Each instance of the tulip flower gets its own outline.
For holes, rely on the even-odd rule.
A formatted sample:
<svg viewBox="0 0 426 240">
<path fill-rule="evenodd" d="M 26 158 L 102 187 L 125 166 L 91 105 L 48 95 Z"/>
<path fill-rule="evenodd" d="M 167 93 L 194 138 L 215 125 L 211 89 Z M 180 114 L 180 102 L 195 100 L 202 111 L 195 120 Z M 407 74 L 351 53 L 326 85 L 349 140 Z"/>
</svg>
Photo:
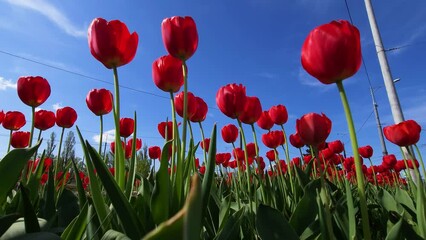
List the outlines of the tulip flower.
<svg viewBox="0 0 426 240">
<path fill-rule="evenodd" d="M 278 125 L 282 125 L 286 123 L 288 120 L 288 113 L 286 107 L 282 105 L 278 105 L 276 106 L 272 106 L 269 110 L 269 115 L 271 119 L 274 123 Z"/>
<path fill-rule="evenodd" d="M 258 152 L 258 148 L 255 143 L 249 143 L 246 145 L 246 149 L 248 157 L 251 158 L 256 157 L 257 154 L 256 153 Z"/>
<path fill-rule="evenodd" d="M 272 131 L 262 135 L 262 141 L 264 144 L 266 146 L 270 148 L 274 149 L 283 144 L 284 144 L 284 136 L 282 131 Z"/>
<path fill-rule="evenodd" d="M 88 107 L 95 115 L 99 116 L 107 114 L 111 112 L 113 104 L 113 98 L 112 94 L 109 90 L 105 89 L 94 89 L 90 90 L 86 97 L 86 103 Z"/>
<path fill-rule="evenodd" d="M 2 124 L 3 127 L 8 130 L 18 130 L 23 127 L 26 123 L 25 116 L 23 113 L 16 111 L 8 111 L 4 116 L 4 118 Z"/>
<path fill-rule="evenodd" d="M 202 141 L 201 141 L 200 145 L 202 149 L 206 152 L 210 151 L 209 150 L 210 142 L 210 138 L 206 138 Z"/>
<path fill-rule="evenodd" d="M 40 131 L 44 131 L 49 129 L 55 125 L 56 120 L 55 113 L 51 111 L 44 110 L 40 110 L 36 112 L 35 111 L 34 126 L 34 127 L 40 130 Z"/>
<path fill-rule="evenodd" d="M 415 144 L 419 141 L 420 137 L 421 127 L 416 121 L 412 120 L 407 120 L 400 123 L 394 125 L 388 126 L 383 129 L 386 139 L 395 144 L 402 147 L 403 146 L 407 146 Z"/>
<path fill-rule="evenodd" d="M 239 84 L 240 85 L 234 84 L 229 84 L 219 89 L 216 95 L 216 103 L 222 113 L 231 118 L 236 119 L 244 111 L 246 99 L 246 89 L 243 85 Z"/>
<path fill-rule="evenodd" d="M 27 147 L 29 143 L 30 133 L 31 132 L 16 131 L 18 132 L 13 132 L 10 143 L 11 146 L 15 148 L 23 148 Z"/>
<path fill-rule="evenodd" d="M 257 121 L 257 125 L 261 128 L 268 131 L 273 127 L 274 123 L 270 117 L 269 110 L 265 111 L 264 110 Z"/>
<path fill-rule="evenodd" d="M 50 86 L 48 82 L 45 78 L 38 76 L 27 76 L 23 77 L 20 77 L 17 82 L 17 89 L 18 95 L 22 102 L 29 106 L 34 107 L 34 108 L 39 106 L 46 101 L 49 96 L 50 96 L 51 90 Z"/>
<path fill-rule="evenodd" d="M 331 129 L 332 123 L 328 117 L 324 114 L 320 115 L 316 113 L 310 113 L 306 114 L 296 121 L 296 129 L 300 137 L 305 144 L 310 145 L 316 147 L 325 141 L 330 133 Z"/>
<path fill-rule="evenodd" d="M 0 124 L 3 122 L 5 115 L 4 111 L 2 111 L 4 110 L 0 111 Z"/>
<path fill-rule="evenodd" d="M 195 114 L 191 117 L 190 116 L 190 121 L 193 122 L 201 122 L 205 120 L 208 111 L 208 107 L 207 105 L 202 98 L 195 96 L 195 99 L 197 107 Z"/>
<path fill-rule="evenodd" d="M 69 107 L 65 107 L 58 109 L 56 112 L 56 124 L 60 127 L 67 128 L 71 128 L 74 124 L 77 119 L 77 114 L 75 110 L 73 108 Z"/>
<path fill-rule="evenodd" d="M 115 154 L 115 146 L 116 142 L 111 142 L 110 145 L 110 151 L 113 153 L 111 154 Z M 125 145 L 124 141 L 121 141 L 122 147 L 124 149 L 125 149 Z"/>
<path fill-rule="evenodd" d="M 132 153 L 133 138 L 129 139 L 125 147 L 125 156 L 127 159 L 131 158 L 133 151 Z M 139 151 L 141 149 L 142 145 L 142 140 L 138 138 L 136 140 L 135 152 Z"/>
<path fill-rule="evenodd" d="M 256 122 L 260 117 L 262 113 L 262 107 L 260 101 L 257 97 L 246 97 L 246 101 L 245 103 L 244 110 L 238 117 L 238 119 L 242 122 L 246 124 L 252 124 Z"/>
<path fill-rule="evenodd" d="M 128 64 L 135 56 L 138 45 L 138 35 L 135 31 L 131 34 L 125 24 L 118 20 L 107 21 L 101 18 L 95 18 L 92 22 L 88 30 L 88 42 L 91 54 L 107 68 L 110 69 L 122 66 Z"/>
<path fill-rule="evenodd" d="M 161 155 L 161 148 L 158 146 L 153 146 L 148 148 L 148 155 L 150 159 L 160 159 Z"/>
<path fill-rule="evenodd" d="M 367 145 L 359 148 L 359 154 L 362 156 L 360 157 L 367 158 L 371 158 L 373 154 L 373 148 L 371 146 Z"/>
<path fill-rule="evenodd" d="M 234 143 L 238 137 L 238 129 L 235 125 L 231 124 L 227 124 L 229 125 L 224 126 L 221 130 L 222 139 L 227 143 Z"/>
<path fill-rule="evenodd" d="M 289 138 L 290 143 L 293 147 L 297 148 L 301 148 L 301 147 L 305 146 L 305 144 L 302 140 L 297 132 L 295 134 L 291 134 Z"/>
<path fill-rule="evenodd" d="M 187 101 L 188 105 L 187 110 L 187 114 L 188 118 L 190 118 L 194 116 L 196 114 L 197 110 L 197 101 L 194 96 L 193 93 L 189 92 L 187 92 Z M 184 92 L 181 92 L 175 96 L 174 101 L 176 112 L 179 116 L 183 118 L 184 104 Z"/>
<path fill-rule="evenodd" d="M 344 20 L 334 21 L 320 26 L 311 31 L 305 41 L 302 48 L 301 60 L 303 68 L 311 75 L 318 79 L 321 82 L 325 84 L 332 84 L 352 76 L 357 72 L 361 64 L 361 47 L 359 30 L 348 22 Z"/>
<path fill-rule="evenodd" d="M 168 141 L 169 139 L 170 141 L 173 137 L 173 122 L 162 122 L 158 124 L 158 130 L 161 136 Z"/>
<path fill-rule="evenodd" d="M 276 160 L 275 151 L 274 149 L 270 150 L 266 152 L 266 157 L 267 157 L 269 161 L 274 161 Z"/>
<path fill-rule="evenodd" d="M 383 160 L 382 165 L 389 169 L 395 168 L 393 167 L 397 164 L 397 160 L 394 154 L 391 154 L 383 156 Z"/>
<path fill-rule="evenodd" d="M 131 118 L 121 118 L 119 123 L 120 127 L 120 136 L 126 138 L 130 136 L 134 131 L 134 120 Z"/>
<path fill-rule="evenodd" d="M 243 161 L 245 157 L 245 153 L 244 150 L 243 150 L 240 148 L 235 148 L 232 152 L 233 157 L 239 161 L 241 162 Z"/>
<path fill-rule="evenodd" d="M 189 16 L 183 17 L 174 16 L 174 17 L 164 19 L 161 25 L 163 42 L 168 53 L 174 57 L 185 61 L 191 57 L 195 52 L 198 46 L 198 34 L 197 30 L 196 25 L 193 19 Z"/>
<path fill-rule="evenodd" d="M 343 143 L 339 140 L 335 140 L 337 141 L 329 142 L 328 144 L 328 148 L 330 148 L 333 152 L 337 154 L 342 152 L 344 151 L 344 147 Z"/>
<path fill-rule="evenodd" d="M 169 55 L 167 55 L 159 58 L 153 62 L 152 69 L 152 77 L 155 84 L 160 90 L 173 93 L 178 92 L 184 83 L 184 80 L 182 66 L 183 62 L 179 59 Z"/>
</svg>

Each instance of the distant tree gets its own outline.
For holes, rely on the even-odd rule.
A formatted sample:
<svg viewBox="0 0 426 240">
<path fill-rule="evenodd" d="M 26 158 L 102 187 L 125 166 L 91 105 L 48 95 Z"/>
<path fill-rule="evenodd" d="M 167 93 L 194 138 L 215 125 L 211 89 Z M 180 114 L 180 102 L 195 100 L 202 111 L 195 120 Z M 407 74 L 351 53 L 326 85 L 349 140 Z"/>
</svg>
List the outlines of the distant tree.
<svg viewBox="0 0 426 240">
<path fill-rule="evenodd" d="M 149 175 L 150 170 L 152 161 L 148 158 L 148 148 L 145 144 L 141 151 L 138 152 L 136 156 L 137 169 L 136 167 L 136 169 L 138 174 L 145 178 Z"/>
<path fill-rule="evenodd" d="M 61 159 L 63 159 L 64 165 L 66 162 L 67 164 L 69 160 L 75 160 L 75 142 L 76 144 L 75 137 L 73 131 L 69 131 L 67 134 L 66 139 L 65 138 L 63 149 L 61 155 Z"/>
<path fill-rule="evenodd" d="M 54 158 L 53 152 L 56 147 L 55 141 L 56 137 L 55 131 L 50 134 L 50 138 L 51 139 L 47 140 L 46 157 Z"/>
</svg>

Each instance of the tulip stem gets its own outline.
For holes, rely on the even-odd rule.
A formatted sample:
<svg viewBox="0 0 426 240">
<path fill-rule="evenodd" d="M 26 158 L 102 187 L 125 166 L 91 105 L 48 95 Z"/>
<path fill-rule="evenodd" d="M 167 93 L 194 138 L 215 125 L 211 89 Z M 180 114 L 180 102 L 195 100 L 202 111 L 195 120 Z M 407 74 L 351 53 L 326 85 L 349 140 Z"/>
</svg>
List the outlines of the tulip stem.
<svg viewBox="0 0 426 240">
<path fill-rule="evenodd" d="M 205 138 L 204 132 L 201 121 L 197 123 L 199 123 L 199 125 L 201 134 L 202 140 L 204 147 L 203 151 L 204 153 L 204 162 L 208 161 L 207 160 L 207 151 L 204 149 L 207 147 L 204 142 Z"/>
<path fill-rule="evenodd" d="M 184 81 L 184 96 L 183 115 L 182 138 L 182 145 L 180 154 L 181 154 L 180 158 L 177 159 L 176 180 L 177 186 L 176 184 L 178 196 L 177 202 L 178 200 L 178 206 L 181 206 L 183 202 L 183 163 L 185 159 L 187 130 L 187 125 L 188 117 L 187 113 L 188 107 L 188 102 L 187 95 L 188 89 L 187 70 L 187 66 L 185 61 L 183 61 L 182 66 L 183 75 Z"/>
<path fill-rule="evenodd" d="M 260 165 L 259 162 L 259 150 L 257 137 L 256 132 L 254 126 L 254 124 L 250 124 L 252 129 L 255 146 L 256 160 L 256 162 L 259 170 L 260 167 L 263 175 L 263 170 Z M 265 190 L 264 185 L 262 181 L 260 181 L 259 180 L 262 191 L 261 191 L 263 202 L 266 203 Z M 256 186 L 254 187 L 256 187 L 255 189 L 258 187 Z"/>
<path fill-rule="evenodd" d="M 251 171 L 250 166 L 248 160 L 248 155 L 247 151 L 246 142 L 245 136 L 241 121 L 238 119 L 237 119 L 240 130 L 241 137 L 243 146 L 244 146 L 244 154 L 246 166 L 246 170 L 247 182 L 248 192 L 250 209 L 251 213 L 254 213 L 252 202 L 251 186 L 250 181 Z"/>
<path fill-rule="evenodd" d="M 124 190 L 125 184 L 125 172 L 124 153 L 123 148 L 121 144 L 120 133 L 120 104 L 119 85 L 119 81 L 118 76 L 117 67 L 113 67 L 114 89 L 114 112 L 115 134 L 115 147 L 114 162 L 115 174 L 115 178 L 121 190 Z"/>
<path fill-rule="evenodd" d="M 98 151 L 100 156 L 102 156 L 101 153 L 102 148 L 103 132 L 103 115 L 100 115 L 100 136 L 99 143 L 99 147 Z"/>
<path fill-rule="evenodd" d="M 63 126 L 62 129 L 60 137 L 58 150 L 57 159 L 55 165 L 55 169 L 54 176 L 56 176 L 59 171 L 60 165 L 61 165 L 60 160 L 60 156 L 62 144 L 63 137 L 65 128 Z M 56 184 L 55 185 L 56 187 Z"/>
<path fill-rule="evenodd" d="M 35 107 L 33 106 L 31 107 L 32 111 L 32 121 L 30 133 L 29 143 L 28 147 L 31 148 L 32 144 L 34 129 L 35 112 Z"/>
<path fill-rule="evenodd" d="M 7 150 L 7 154 L 10 150 L 11 143 L 12 135 L 13 130 L 10 130 L 9 139 L 8 147 Z"/>
<path fill-rule="evenodd" d="M 170 97 L 172 112 L 172 138 L 170 139 L 173 139 L 172 146 L 171 167 L 172 170 L 174 170 L 176 166 L 176 156 L 175 152 L 179 152 L 179 140 L 178 127 L 176 119 L 176 108 L 174 102 L 174 97 L 173 92 L 170 92 Z M 172 186 L 175 186 L 176 178 L 176 176 L 175 171 L 171 171 L 171 176 Z M 166 123 L 165 135 L 166 143 L 170 137 L 171 136 L 167 136 L 168 130 L 168 120 L 167 118 Z"/>
<path fill-rule="evenodd" d="M 290 181 L 291 187 L 292 192 L 295 192 L 294 184 L 293 183 L 293 179 L 292 175 L 293 167 L 290 161 L 289 149 L 287 136 L 285 131 L 284 126 L 282 123 L 281 126 L 280 124 L 284 137 L 285 145 L 285 149 L 284 149 L 286 157 L 287 161 L 287 166 L 289 174 Z M 282 147 L 284 148 L 284 146 Z"/>
<path fill-rule="evenodd" d="M 426 178 L 426 172 L 423 160 L 419 149 L 417 145 L 415 144 L 414 146 L 416 150 L 417 154 L 419 158 L 419 161 L 421 165 L 422 169 L 423 177 Z"/>
<path fill-rule="evenodd" d="M 365 191 L 364 181 L 361 162 L 358 150 L 358 146 L 356 134 L 353 120 L 349 105 L 343 85 L 341 80 L 336 82 L 338 88 L 341 99 L 345 113 L 346 118 L 352 147 L 353 154 L 355 162 L 356 174 L 357 182 L 361 213 L 362 221 L 363 234 L 364 239 L 371 240 L 371 233 L 369 223 L 369 219 Z"/>
</svg>

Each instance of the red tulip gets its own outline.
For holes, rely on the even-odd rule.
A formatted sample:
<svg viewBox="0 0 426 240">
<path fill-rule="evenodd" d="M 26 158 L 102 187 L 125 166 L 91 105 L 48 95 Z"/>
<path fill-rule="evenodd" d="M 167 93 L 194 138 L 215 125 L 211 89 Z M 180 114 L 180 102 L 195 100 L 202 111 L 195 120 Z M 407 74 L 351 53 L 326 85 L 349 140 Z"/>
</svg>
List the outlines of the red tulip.
<svg viewBox="0 0 426 240">
<path fill-rule="evenodd" d="M 255 143 L 248 143 L 246 146 L 246 148 L 247 154 L 249 158 L 252 158 L 256 156 L 256 153 L 258 151 L 258 147 L 256 152 L 256 146 Z"/>
<path fill-rule="evenodd" d="M 194 116 L 196 114 L 197 110 L 197 102 L 193 93 L 189 92 L 187 92 L 187 114 L 188 118 L 190 118 Z M 175 96 L 174 101 L 176 112 L 179 116 L 183 118 L 184 104 L 184 92 L 181 92 Z"/>
<path fill-rule="evenodd" d="M 203 175 L 205 174 L 206 169 L 205 165 L 204 165 L 200 167 L 199 170 L 200 174 Z"/>
<path fill-rule="evenodd" d="M 399 173 L 402 170 L 406 169 L 406 164 L 405 166 L 404 160 L 398 160 L 394 166 L 394 170 Z"/>
<path fill-rule="evenodd" d="M 10 143 L 12 147 L 17 148 L 24 148 L 28 146 L 29 145 L 30 133 L 31 132 L 16 131 L 18 132 L 13 132 Z"/>
<path fill-rule="evenodd" d="M 107 114 L 112 111 L 113 102 L 113 98 L 112 94 L 109 90 L 105 89 L 92 89 L 88 94 L 86 97 L 86 103 L 88 107 L 95 115 L 99 116 Z"/>
<path fill-rule="evenodd" d="M 329 142 L 328 144 L 328 148 L 330 148 L 333 152 L 337 154 L 342 152 L 344 151 L 344 147 L 343 143 L 339 140 L 335 140 L 337 141 Z"/>
<path fill-rule="evenodd" d="M 195 52 L 198 46 L 198 35 L 196 25 L 193 19 L 189 16 L 183 17 L 174 16 L 174 17 L 164 19 L 161 26 L 162 30 L 162 37 L 165 47 L 169 54 L 184 61 L 190 58 Z"/>
<path fill-rule="evenodd" d="M 244 150 L 243 150 L 240 148 L 235 148 L 232 153 L 234 158 L 235 158 L 239 161 L 241 162 L 242 161 L 245 159 L 245 154 Z"/>
<path fill-rule="evenodd" d="M 205 150 L 205 152 L 208 152 L 209 150 L 210 142 L 210 138 L 205 138 L 204 141 L 201 141 L 200 145 L 203 150 Z"/>
<path fill-rule="evenodd" d="M 357 72 L 361 64 L 361 54 L 360 35 L 358 29 L 347 21 L 343 20 L 335 21 L 320 26 L 311 31 L 305 41 L 302 48 L 301 58 L 302 66 L 308 73 L 316 78 L 321 82 L 325 84 L 330 84 L 349 78 Z"/>
<path fill-rule="evenodd" d="M 195 158 L 194 161 L 195 168 L 198 169 L 200 167 L 199 160 L 198 158 Z"/>
<path fill-rule="evenodd" d="M 23 127 L 26 123 L 25 116 L 23 113 L 16 111 L 7 111 L 5 115 L 2 124 L 5 129 L 12 130 L 18 130 Z"/>
<path fill-rule="evenodd" d="M 383 129 L 386 139 L 395 144 L 399 146 L 407 146 L 415 144 L 419 141 L 420 137 L 421 127 L 416 121 L 412 120 L 407 120 L 405 121 L 404 121 L 394 125 L 388 126 Z"/>
<path fill-rule="evenodd" d="M 170 140 L 173 138 L 173 122 L 162 122 L 158 124 L 158 130 L 162 137 L 167 140 Z M 167 135 L 167 139 L 166 138 Z"/>
<path fill-rule="evenodd" d="M 223 140 L 227 143 L 234 143 L 238 137 L 238 129 L 235 125 L 231 124 L 228 124 L 222 128 L 221 133 Z"/>
<path fill-rule="evenodd" d="M 266 146 L 274 149 L 281 145 L 285 143 L 284 136 L 282 131 L 272 131 L 262 135 L 262 141 L 264 144 Z"/>
<path fill-rule="evenodd" d="M 216 103 L 221 111 L 227 116 L 235 120 L 244 110 L 246 99 L 246 88 L 242 85 L 233 84 L 229 84 L 220 88 L 216 95 Z"/>
<path fill-rule="evenodd" d="M 229 162 L 229 161 L 231 158 L 231 154 L 229 153 L 217 153 L 215 158 L 216 162 L 217 165 L 222 164 L 226 163 L 224 162 Z"/>
<path fill-rule="evenodd" d="M 51 111 L 44 110 L 40 110 L 36 112 L 35 111 L 34 122 L 34 127 L 40 130 L 44 131 L 54 126 L 56 121 L 55 113 Z"/>
<path fill-rule="evenodd" d="M 191 117 L 190 116 L 190 121 L 193 122 L 201 122 L 205 120 L 208 111 L 208 107 L 207 105 L 202 98 L 196 96 L 195 99 L 197 107 L 195 114 Z"/>
<path fill-rule="evenodd" d="M 157 146 L 153 146 L 148 148 L 148 154 L 150 159 L 159 159 L 161 156 L 161 148 Z"/>
<path fill-rule="evenodd" d="M 301 158 L 299 157 L 294 157 L 292 160 L 293 165 L 298 166 L 300 166 L 301 162 Z"/>
<path fill-rule="evenodd" d="M 88 31 L 88 41 L 91 54 L 106 67 L 110 69 L 127 64 L 134 58 L 138 45 L 138 35 L 135 31 L 131 34 L 125 24 L 118 20 L 107 21 L 101 18 L 97 18 L 92 21 Z"/>
<path fill-rule="evenodd" d="M 274 123 L 270 117 L 269 110 L 265 111 L 263 111 L 260 117 L 257 121 L 257 125 L 261 128 L 268 131 L 273 127 Z"/>
<path fill-rule="evenodd" d="M 71 128 L 74 124 L 77 119 L 77 114 L 75 110 L 73 108 L 69 107 L 64 107 L 59 109 L 58 109 L 56 113 L 56 124 L 60 127 L 67 128 Z"/>
<path fill-rule="evenodd" d="M 121 118 L 120 121 L 120 136 L 126 138 L 130 136 L 134 131 L 134 120 L 131 118 Z"/>
<path fill-rule="evenodd" d="M 331 131 L 332 122 L 330 120 L 325 114 L 320 115 L 315 113 L 310 113 L 306 114 L 296 121 L 296 129 L 300 137 L 305 144 L 310 145 L 316 147 L 322 143 L 324 143 Z"/>
<path fill-rule="evenodd" d="M 276 106 L 272 106 L 269 110 L 269 115 L 271 119 L 274 123 L 278 125 L 282 125 L 286 123 L 288 120 L 288 113 L 286 107 L 282 105 L 278 105 Z"/>
<path fill-rule="evenodd" d="M 115 142 L 116 141 L 110 143 L 110 150 L 114 155 L 115 153 Z M 121 142 L 123 150 L 125 148 L 125 144 L 122 140 Z"/>
<path fill-rule="evenodd" d="M 0 111 L 0 125 L 3 121 L 5 116 L 5 113 L 2 111 L 4 110 Z"/>
<path fill-rule="evenodd" d="M 358 150 L 361 157 L 366 158 L 371 158 L 373 154 L 373 148 L 371 146 L 367 145 L 366 146 L 360 147 Z"/>
<path fill-rule="evenodd" d="M 396 163 L 397 165 L 397 160 L 394 154 L 391 154 L 383 156 L 383 160 L 382 165 L 386 166 L 386 168 L 391 169 L 395 166 Z"/>
<path fill-rule="evenodd" d="M 297 132 L 295 134 L 291 134 L 289 138 L 290 144 L 296 148 L 300 148 L 304 146 L 305 144 L 302 140 Z"/>
<path fill-rule="evenodd" d="M 179 91 L 184 82 L 182 66 L 182 61 L 179 59 L 169 55 L 167 55 L 159 58 L 153 62 L 152 69 L 152 77 L 155 84 L 158 88 L 166 92 L 170 92 L 174 93 Z"/>
<path fill-rule="evenodd" d="M 417 168 L 419 167 L 419 163 L 418 160 L 414 159 L 415 160 L 408 159 L 407 162 L 407 164 L 410 169 L 414 169 L 413 164 L 413 162 L 414 160 L 415 168 Z"/>
<path fill-rule="evenodd" d="M 132 149 L 133 139 L 132 137 L 131 139 L 129 139 L 125 147 L 125 156 L 127 159 L 131 157 L 132 153 Z M 136 152 L 141 149 L 142 145 L 142 140 L 138 138 L 136 139 L 136 143 L 135 150 Z"/>
<path fill-rule="evenodd" d="M 269 161 L 274 161 L 276 160 L 275 151 L 274 149 L 270 150 L 266 152 L 266 157 L 267 157 Z"/>
<path fill-rule="evenodd" d="M 33 107 L 37 107 L 44 103 L 50 95 L 51 91 L 50 85 L 46 79 L 42 77 L 38 76 L 27 76 L 23 77 L 20 77 L 17 82 L 17 89 L 18 95 L 22 102 L 29 106 Z"/>
<path fill-rule="evenodd" d="M 257 97 L 246 97 L 246 100 L 244 110 L 238 117 L 238 119 L 242 122 L 246 124 L 252 124 L 256 122 L 260 117 L 262 113 L 262 107 L 260 101 Z"/>
</svg>

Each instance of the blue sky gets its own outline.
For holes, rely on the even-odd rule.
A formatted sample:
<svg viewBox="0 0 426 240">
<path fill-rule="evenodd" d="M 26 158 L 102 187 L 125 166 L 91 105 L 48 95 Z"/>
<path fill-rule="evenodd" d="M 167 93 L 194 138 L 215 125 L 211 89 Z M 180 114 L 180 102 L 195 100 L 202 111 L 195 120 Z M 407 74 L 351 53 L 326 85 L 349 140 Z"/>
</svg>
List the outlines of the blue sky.
<svg viewBox="0 0 426 240">
<path fill-rule="evenodd" d="M 93 18 L 102 17 L 108 20 L 118 19 L 126 23 L 129 29 L 139 34 L 139 47 L 135 58 L 129 65 L 119 68 L 120 84 L 138 91 L 121 88 L 121 117 L 132 117 L 135 110 L 138 116 L 138 135 L 146 145 L 163 145 L 163 140 L 157 131 L 157 124 L 170 116 L 170 102 L 167 94 L 156 88 L 151 77 L 151 66 L 153 61 L 166 53 L 161 37 L 161 22 L 165 17 L 191 15 L 197 24 L 199 39 L 198 50 L 188 62 L 189 72 L 189 90 L 198 96 L 203 97 L 210 108 L 207 119 L 202 125 L 209 136 L 213 125 L 216 121 L 219 129 L 226 124 L 235 122 L 225 117 L 216 107 L 215 96 L 219 87 L 229 83 L 241 83 L 247 86 L 247 95 L 260 97 L 263 109 L 269 109 L 272 105 L 282 104 L 287 107 L 290 117 L 285 127 L 288 134 L 294 133 L 296 119 L 309 112 L 323 112 L 334 122 L 329 141 L 340 139 L 347 144 L 347 152 L 351 153 L 345 118 L 336 85 L 326 86 L 309 76 L 302 68 L 300 62 L 300 49 L 309 31 L 319 25 L 338 19 L 349 19 L 344 1 L 318 0 L 280 1 L 276 0 L 216 1 L 128 1 L 94 1 L 8 0 L 0 0 L 0 29 L 2 33 L 0 40 L 0 109 L 22 111 L 30 122 L 30 109 L 20 101 L 16 93 L 16 82 L 20 75 L 40 75 L 48 79 L 52 89 L 51 97 L 39 108 L 53 110 L 59 106 L 72 106 L 78 113 L 77 125 L 82 129 L 83 136 L 95 145 L 99 127 L 98 118 L 87 109 L 85 102 L 86 95 L 92 88 L 105 88 L 113 90 L 112 85 L 85 77 L 89 76 L 112 84 L 112 73 L 90 55 L 87 42 L 87 29 Z M 390 0 L 386 1 L 373 1 L 385 48 L 408 46 L 388 53 L 388 58 L 394 78 L 402 78 L 396 85 L 406 119 L 413 119 L 426 127 L 426 84 L 424 80 L 426 57 L 426 15 L 422 9 L 426 9 L 426 2 L 422 0 L 412 0 L 409 5 L 403 1 Z M 357 74 L 344 82 L 358 131 L 359 146 L 371 144 L 375 151 L 373 158 L 374 163 L 381 163 L 381 152 L 373 111 L 366 71 L 362 67 Z M 363 56 L 376 96 L 383 125 L 389 125 L 393 122 L 363 1 L 347 0 L 354 23 L 360 30 Z M 0 155 L 4 156 L 7 147 L 8 131 L 3 129 L 0 133 Z M 113 129 L 112 114 L 105 117 L 105 131 Z M 394 153 L 400 158 L 399 150 L 386 141 L 389 152 Z M 230 147 L 219 141 L 218 152 L 230 151 Z M 426 148 L 424 130 L 419 145 L 423 153 Z M 33 61 L 81 74 L 77 75 L 32 62 Z M 59 132 L 59 128 L 46 131 L 43 136 L 47 140 L 51 131 Z M 247 127 L 248 142 L 252 141 L 252 135 Z M 199 140 L 198 128 L 194 127 L 195 137 Z M 291 154 L 296 156 L 298 151 L 291 148 Z M 257 127 L 259 139 L 263 131 Z M 29 131 L 28 123 L 22 130 Z M 82 153 L 77 143 L 77 154 Z M 262 148 L 261 153 L 265 153 L 266 149 Z"/>
</svg>

